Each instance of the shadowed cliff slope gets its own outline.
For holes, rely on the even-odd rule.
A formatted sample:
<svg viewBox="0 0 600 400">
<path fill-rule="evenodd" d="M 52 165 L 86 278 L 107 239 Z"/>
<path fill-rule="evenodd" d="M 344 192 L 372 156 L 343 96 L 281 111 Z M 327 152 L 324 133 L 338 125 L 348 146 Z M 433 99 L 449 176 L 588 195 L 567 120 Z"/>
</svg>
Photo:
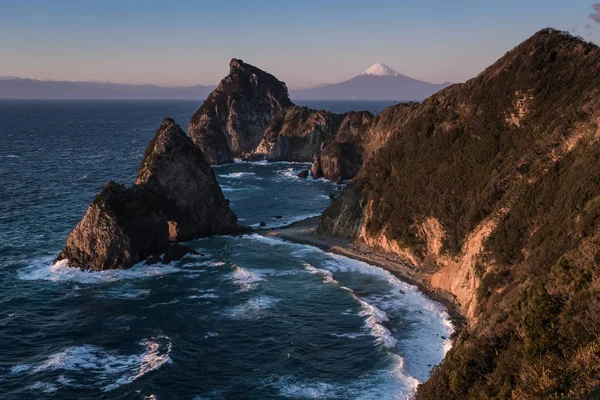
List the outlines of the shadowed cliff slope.
<svg viewBox="0 0 600 400">
<path fill-rule="evenodd" d="M 418 392 L 421 399 L 533 399 L 583 396 L 600 384 L 600 130 L 600 48 L 554 29 L 545 29 L 514 49 L 473 80 L 444 89 L 420 104 L 394 106 L 379 114 L 369 135 L 389 138 L 365 164 L 346 192 L 323 214 L 318 230 L 323 233 L 343 235 L 401 256 L 429 274 L 431 286 L 451 292 L 472 324 L 459 335 L 455 346 Z"/>
</svg>

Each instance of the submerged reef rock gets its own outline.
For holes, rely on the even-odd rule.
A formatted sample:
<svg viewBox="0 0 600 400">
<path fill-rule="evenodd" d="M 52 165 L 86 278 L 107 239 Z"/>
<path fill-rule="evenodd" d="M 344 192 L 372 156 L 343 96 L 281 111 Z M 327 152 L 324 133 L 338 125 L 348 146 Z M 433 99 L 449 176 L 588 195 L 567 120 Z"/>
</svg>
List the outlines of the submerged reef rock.
<svg viewBox="0 0 600 400">
<path fill-rule="evenodd" d="M 215 234 L 237 233 L 244 229 L 237 224 L 237 218 L 230 208 L 217 182 L 213 171 L 201 152 L 172 119 L 165 119 L 147 148 L 134 185 L 129 188 L 113 182 L 108 183 L 89 206 L 83 218 L 68 237 L 64 248 L 56 260 L 68 259 L 68 265 L 84 269 L 101 270 L 129 267 L 151 256 L 167 253 L 170 259 L 181 258 L 182 246 L 170 250 L 170 242 L 183 241 Z"/>
</svg>

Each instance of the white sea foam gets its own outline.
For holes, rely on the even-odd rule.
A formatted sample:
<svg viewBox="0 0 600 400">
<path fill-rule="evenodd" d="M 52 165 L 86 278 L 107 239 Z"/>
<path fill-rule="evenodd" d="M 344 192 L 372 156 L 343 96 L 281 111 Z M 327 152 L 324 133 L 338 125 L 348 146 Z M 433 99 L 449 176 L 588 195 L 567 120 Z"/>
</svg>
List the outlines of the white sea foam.
<svg viewBox="0 0 600 400">
<path fill-rule="evenodd" d="M 238 179 L 247 177 L 251 177 L 254 179 L 258 180 L 262 180 L 262 178 L 258 177 L 256 177 L 256 174 L 252 172 L 231 172 L 233 173 L 225 174 L 220 174 L 219 177 L 223 178 L 234 179 Z"/>
<path fill-rule="evenodd" d="M 268 385 L 273 385 L 278 391 L 280 395 L 287 398 L 322 399 L 348 399 L 359 400 L 404 399 L 412 399 L 418 385 L 419 381 L 403 373 L 403 363 L 401 357 L 392 354 L 393 362 L 390 369 L 362 375 L 360 378 L 348 383 L 337 383 L 311 379 L 301 379 L 291 376 L 283 376 L 264 382 Z"/>
<path fill-rule="evenodd" d="M 180 300 L 178 299 L 174 299 L 166 302 L 161 302 L 152 304 L 145 308 L 153 308 L 166 305 L 170 305 L 179 303 Z"/>
<path fill-rule="evenodd" d="M 237 320 L 247 320 L 263 318 L 268 314 L 268 310 L 272 308 L 276 303 L 280 301 L 279 299 L 269 296 L 256 296 L 239 305 L 226 310 L 225 310 L 224 314 L 229 318 Z"/>
<path fill-rule="evenodd" d="M 59 370 L 65 372 L 54 382 L 36 382 L 37 389 L 51 388 L 57 385 L 68 386 L 73 386 L 73 380 L 68 377 L 68 373 L 85 371 L 94 375 L 94 381 L 97 386 L 101 387 L 103 391 L 109 391 L 126 384 L 130 383 L 167 363 L 172 363 L 169 356 L 171 349 L 171 342 L 167 336 L 159 336 L 154 338 L 143 340 L 140 344 L 144 346 L 145 350 L 142 354 L 134 355 L 123 355 L 118 352 L 91 345 L 69 347 L 60 352 L 50 355 L 46 360 L 33 364 L 16 365 L 11 368 L 10 374 L 25 374 L 34 375 L 42 372 Z"/>
<path fill-rule="evenodd" d="M 113 290 L 107 291 L 101 294 L 104 297 L 119 299 L 128 299 L 137 300 L 146 299 L 151 293 L 151 289 L 141 289 L 123 288 L 125 289 Z"/>
<path fill-rule="evenodd" d="M 255 288 L 259 282 L 264 280 L 262 276 L 262 272 L 259 270 L 251 270 L 238 266 L 236 266 L 233 272 L 227 276 L 240 287 L 240 291 L 244 292 L 249 291 Z"/>
<path fill-rule="evenodd" d="M 444 306 L 428 298 L 415 286 L 402 281 L 386 270 L 366 263 L 338 255 L 326 253 L 316 247 L 291 243 L 277 238 L 249 234 L 246 238 L 275 246 L 289 246 L 292 250 L 291 254 L 301 260 L 316 256 L 323 257 L 318 269 L 325 269 L 332 272 L 341 289 L 347 289 L 361 305 L 361 315 L 365 320 L 365 326 L 376 339 L 403 356 L 405 373 L 415 379 L 426 380 L 432 365 L 438 364 L 452 345 L 450 337 L 454 329 L 449 316 Z M 368 276 L 381 292 L 357 296 L 352 290 L 354 284 L 363 285 L 364 280 L 356 280 L 357 276 Z M 402 335 L 398 337 L 393 336 L 394 321 L 384 321 L 401 310 L 402 314 L 399 318 L 411 328 L 403 330 Z M 381 287 L 381 282 L 386 285 Z"/>
<path fill-rule="evenodd" d="M 149 266 L 142 263 L 136 265 L 129 269 L 123 270 L 89 271 L 85 271 L 67 266 L 68 260 L 61 260 L 56 263 L 52 263 L 52 257 L 44 257 L 32 261 L 30 265 L 22 268 L 18 272 L 19 278 L 23 280 L 43 280 L 55 282 L 75 282 L 85 284 L 95 284 L 113 282 L 124 280 L 149 278 L 164 275 L 181 271 L 181 269 L 176 267 L 172 264 L 157 266 Z"/>
<path fill-rule="evenodd" d="M 281 177 L 288 178 L 294 178 L 298 177 L 296 176 L 298 172 L 293 168 L 285 168 L 287 169 L 278 170 L 277 169 L 276 174 Z"/>
<path fill-rule="evenodd" d="M 239 159 L 234 159 L 234 164 L 238 164 L 259 165 L 280 165 L 285 164 L 302 165 L 309 166 L 312 164 L 310 163 L 305 162 L 283 161 L 276 161 L 270 162 L 266 159 L 257 161 L 246 161 Z M 212 167 L 220 167 L 216 165 Z"/>
<path fill-rule="evenodd" d="M 46 393 L 52 393 L 57 391 L 58 387 L 54 384 L 46 382 L 42 382 L 38 381 L 39 382 L 36 382 L 32 385 L 29 388 L 33 390 L 37 390 L 42 391 Z"/>
<path fill-rule="evenodd" d="M 360 333 L 344 333 L 340 334 L 336 333 L 328 333 L 328 335 L 340 338 L 344 338 L 355 339 L 366 336 L 366 334 Z"/>
<path fill-rule="evenodd" d="M 211 267 L 218 267 L 226 265 L 226 263 L 221 261 L 217 261 L 211 260 L 204 263 L 204 265 Z"/>
<path fill-rule="evenodd" d="M 236 164 L 240 164 L 259 165 L 267 165 L 268 163 L 268 161 L 266 160 L 254 161 L 246 161 L 239 159 L 234 159 L 234 163 Z"/>
<path fill-rule="evenodd" d="M 234 188 L 223 185 L 222 184 L 221 189 L 224 193 L 238 192 L 243 191 L 247 191 L 251 188 L 246 187 L 238 188 Z"/>
<path fill-rule="evenodd" d="M 319 213 L 309 213 L 309 214 L 290 216 L 283 216 L 283 218 L 276 220 L 268 221 L 264 221 L 267 225 L 261 228 L 260 223 L 255 223 L 250 225 L 251 227 L 256 228 L 266 229 L 277 228 L 289 225 L 293 223 L 305 220 L 311 218 L 316 217 L 322 215 Z"/>
<path fill-rule="evenodd" d="M 303 265 L 305 269 L 314 274 L 319 275 L 323 277 L 323 282 L 326 283 L 337 283 L 337 281 L 333 278 L 333 274 L 330 271 L 314 267 L 308 263 L 306 262 L 302 262 Z"/>
<path fill-rule="evenodd" d="M 332 398 L 332 393 L 335 389 L 334 385 L 328 383 L 315 381 L 316 382 L 300 381 L 296 380 L 290 377 L 283 377 L 278 383 L 279 389 L 279 393 L 283 396 L 290 398 L 307 398 L 311 399 L 334 398 L 339 398 L 336 396 Z"/>
<path fill-rule="evenodd" d="M 191 295 L 187 297 L 190 299 L 215 299 L 219 298 L 219 296 L 215 294 L 211 293 L 205 293 L 207 294 L 199 295 Z"/>
<path fill-rule="evenodd" d="M 383 324 L 384 322 L 388 322 L 389 318 L 385 312 L 354 295 L 353 295 L 360 305 L 362 310 L 359 314 L 365 318 L 365 326 L 377 340 L 379 342 L 390 348 L 396 347 L 398 341 Z"/>
</svg>

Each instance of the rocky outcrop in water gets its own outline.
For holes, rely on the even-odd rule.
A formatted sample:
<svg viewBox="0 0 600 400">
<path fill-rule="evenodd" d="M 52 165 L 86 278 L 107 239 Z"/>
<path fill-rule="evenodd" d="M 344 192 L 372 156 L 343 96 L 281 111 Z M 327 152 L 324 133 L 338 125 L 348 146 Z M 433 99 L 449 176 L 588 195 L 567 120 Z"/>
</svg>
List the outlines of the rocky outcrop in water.
<svg viewBox="0 0 600 400">
<path fill-rule="evenodd" d="M 253 160 L 312 162 L 330 142 L 334 142 L 324 163 L 328 173 L 318 176 L 333 180 L 352 178 L 361 166 L 364 135 L 374 116 L 367 112 L 352 112 L 340 114 L 293 105 L 288 96 L 287 86 L 269 74 L 240 60 L 233 59 L 230 64 L 230 72 L 194 115 L 188 129 L 191 138 L 213 164 L 231 163 L 234 159 Z M 328 167 L 335 164 L 340 167 Z"/>
<path fill-rule="evenodd" d="M 134 185 L 129 188 L 113 182 L 108 183 L 92 202 L 82 219 L 67 239 L 67 243 L 57 259 L 67 259 L 70 266 L 87 269 L 102 270 L 117 268 L 127 268 L 151 256 L 167 253 L 169 260 L 182 256 L 181 245 L 171 251 L 170 243 L 216 234 L 235 233 L 242 229 L 237 223 L 237 218 L 230 208 L 216 180 L 212 169 L 200 151 L 173 120 L 167 118 L 157 131 L 146 151 Z"/>
<path fill-rule="evenodd" d="M 286 85 L 271 75 L 249 64 L 237 59 L 232 59 L 230 63 L 230 72 L 220 83 L 218 87 L 213 91 L 192 118 L 188 128 L 189 136 L 202 151 L 207 159 L 212 164 L 220 164 L 233 162 L 234 157 L 239 158 L 252 153 L 261 141 L 264 133 L 274 116 L 293 105 L 289 98 Z"/>
<path fill-rule="evenodd" d="M 159 188 L 169 195 L 174 202 L 174 206 L 165 210 L 170 225 L 170 240 L 175 241 L 183 241 L 198 237 L 230 232 L 232 226 L 237 222 L 237 218 L 229 207 L 229 201 L 225 199 L 222 191 L 216 180 L 213 170 L 203 155 L 173 120 L 167 119 L 163 123 L 147 148 L 135 182 L 136 185 L 146 185 Z"/>
</svg>

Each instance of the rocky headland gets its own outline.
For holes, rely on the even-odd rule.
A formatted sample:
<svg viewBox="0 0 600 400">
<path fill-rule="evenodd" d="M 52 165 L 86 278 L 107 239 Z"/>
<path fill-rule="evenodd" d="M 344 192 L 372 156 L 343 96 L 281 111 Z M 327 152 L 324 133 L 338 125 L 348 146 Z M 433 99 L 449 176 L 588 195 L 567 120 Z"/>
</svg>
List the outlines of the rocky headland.
<svg viewBox="0 0 600 400">
<path fill-rule="evenodd" d="M 182 246 L 172 243 L 217 234 L 228 234 L 241 232 L 245 229 L 237 224 L 237 218 L 232 211 L 217 182 L 213 170 L 201 152 L 172 119 L 165 119 L 155 134 L 147 148 L 134 185 L 128 188 L 114 182 L 108 183 L 96 197 L 88 208 L 83 218 L 68 237 L 65 247 L 56 260 L 68 259 L 68 266 L 91 270 L 124 269 L 149 258 L 165 254 L 164 262 L 183 257 Z"/>
<path fill-rule="evenodd" d="M 171 242 L 218 233 L 237 232 L 239 228 L 208 163 L 231 163 L 234 158 L 297 161 L 313 161 L 312 176 L 353 180 L 314 224 L 298 224 L 290 230 L 266 234 L 317 245 L 372 262 L 394 271 L 459 309 L 467 322 L 441 365 L 433 369 L 430 379 L 418 388 L 418 399 L 592 399 L 600 393 L 600 47 L 563 32 L 545 28 L 511 51 L 472 80 L 446 88 L 421 103 L 396 104 L 375 116 L 365 112 L 337 114 L 292 105 L 284 83 L 255 67 L 234 58 L 229 74 L 193 117 L 189 127 L 190 140 L 172 121 L 166 120 L 148 148 L 135 185 L 129 189 L 111 182 L 101 191 L 71 235 L 59 258 L 68 258 L 71 265 L 95 269 L 124 268 L 155 254 L 167 252 Z"/>
<path fill-rule="evenodd" d="M 590 399 L 600 395 L 600 145 L 600 47 L 555 29 L 544 29 L 511 51 L 471 81 L 446 88 L 421 103 L 392 106 L 378 115 L 365 134 L 379 142 L 347 189 L 323 214 L 315 231 L 325 237 L 341 237 L 353 245 L 403 262 L 408 275 L 419 277 L 425 286 L 449 294 L 468 321 L 441 365 L 434 369 L 429 380 L 419 387 L 418 399 Z"/>
<path fill-rule="evenodd" d="M 333 180 L 353 178 L 363 162 L 363 154 L 369 152 L 366 135 L 367 129 L 375 117 L 367 111 L 340 114 L 297 106 L 290 101 L 286 85 L 270 74 L 240 60 L 232 59 L 230 65 L 230 71 L 193 116 L 188 128 L 189 135 L 197 146 L 201 149 L 211 164 L 232 163 L 234 159 L 305 162 L 314 162 L 313 177 Z M 323 161 L 318 157 L 325 151 Z"/>
</svg>

